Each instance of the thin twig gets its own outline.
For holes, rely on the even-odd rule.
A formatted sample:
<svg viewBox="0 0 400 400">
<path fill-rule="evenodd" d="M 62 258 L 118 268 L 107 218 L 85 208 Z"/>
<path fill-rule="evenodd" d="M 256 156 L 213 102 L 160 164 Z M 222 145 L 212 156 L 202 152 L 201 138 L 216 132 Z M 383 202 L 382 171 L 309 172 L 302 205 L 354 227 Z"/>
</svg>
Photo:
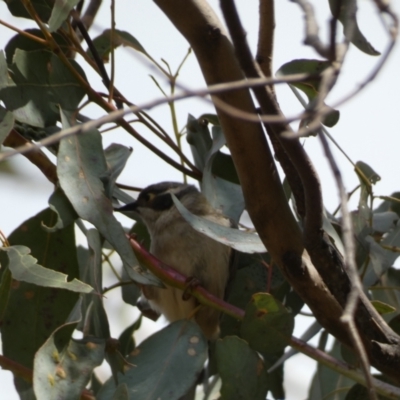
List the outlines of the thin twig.
<svg viewBox="0 0 400 400">
<path fill-rule="evenodd" d="M 301 79 L 299 76 L 282 78 L 277 79 L 273 78 L 251 79 L 220 84 L 209 86 L 208 88 L 195 90 L 178 94 L 165 98 L 161 98 L 146 102 L 139 106 L 133 105 L 126 109 L 113 111 L 106 115 L 95 120 L 92 120 L 70 128 L 64 129 L 57 133 L 36 143 L 19 147 L 9 152 L 0 154 L 0 162 L 17 154 L 23 154 L 30 151 L 59 142 L 62 138 L 84 133 L 103 125 L 109 123 L 119 120 L 126 115 L 150 109 L 169 102 L 181 100 L 196 96 L 201 98 L 206 95 L 226 92 L 239 89 L 247 88 L 255 86 L 264 86 L 270 84 L 275 84 L 291 82 L 303 79 L 309 75 L 301 74 Z"/>
<path fill-rule="evenodd" d="M 377 396 L 375 391 L 370 369 L 368 358 L 359 333 L 355 324 L 354 317 L 359 299 L 363 289 L 358 273 L 355 261 L 355 248 L 351 216 L 348 207 L 348 201 L 347 194 L 345 190 L 342 178 L 341 173 L 331 152 L 329 144 L 323 133 L 319 134 L 320 139 L 325 153 L 336 181 L 339 193 L 342 213 L 342 230 L 344 249 L 344 255 L 345 263 L 352 287 L 347 299 L 347 303 L 342 316 L 341 321 L 347 325 L 353 342 L 354 347 L 360 359 L 362 368 L 365 376 L 371 400 L 377 400 Z"/>
</svg>

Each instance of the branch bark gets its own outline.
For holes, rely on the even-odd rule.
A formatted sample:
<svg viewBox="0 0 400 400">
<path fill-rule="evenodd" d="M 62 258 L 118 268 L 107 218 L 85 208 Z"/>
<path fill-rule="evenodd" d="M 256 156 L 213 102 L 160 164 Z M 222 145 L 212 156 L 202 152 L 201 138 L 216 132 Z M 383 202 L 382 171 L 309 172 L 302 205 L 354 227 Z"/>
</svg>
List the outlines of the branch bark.
<svg viewBox="0 0 400 400">
<path fill-rule="evenodd" d="M 298 142 L 286 140 L 283 146 L 297 170 L 305 186 L 306 200 L 306 221 L 309 231 L 305 233 L 305 241 L 286 201 L 272 155 L 260 124 L 245 121 L 229 116 L 217 107 L 217 112 L 241 182 L 247 209 L 256 229 L 274 261 L 281 269 L 289 282 L 310 307 L 321 324 L 342 342 L 350 347 L 352 343 L 346 328 L 340 321 L 343 310 L 343 289 L 339 280 L 332 284 L 332 274 L 327 267 L 333 267 L 333 274 L 345 282 L 349 282 L 340 257 L 325 240 L 320 229 L 322 224 L 322 202 L 318 178 L 308 157 Z M 193 49 L 208 85 L 243 80 L 243 68 L 235 55 L 235 51 L 222 25 L 205 0 L 155 0 L 155 2 L 188 41 Z M 367 332 L 361 332 L 371 363 L 397 381 L 400 364 L 399 337 L 389 330 L 386 324 L 362 303 L 357 311 L 357 315 L 362 314 L 361 326 L 367 325 Z M 214 96 L 237 109 L 256 114 L 256 110 L 248 90 L 238 90 Z M 259 101 L 264 113 L 278 115 L 280 111 L 273 97 L 263 94 L 265 100 Z M 274 125 L 274 130 L 277 135 L 288 128 L 284 125 Z M 311 260 L 304 244 L 314 253 Z M 342 292 L 342 298 L 336 298 L 336 292 Z M 389 346 L 391 351 L 387 351 L 385 346 Z"/>
</svg>

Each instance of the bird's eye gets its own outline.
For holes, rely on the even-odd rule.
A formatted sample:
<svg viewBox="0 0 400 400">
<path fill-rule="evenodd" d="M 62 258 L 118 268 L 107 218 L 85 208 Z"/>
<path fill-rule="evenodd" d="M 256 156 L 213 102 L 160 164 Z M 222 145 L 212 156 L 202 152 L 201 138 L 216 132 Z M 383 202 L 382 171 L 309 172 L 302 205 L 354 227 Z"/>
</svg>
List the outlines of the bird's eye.
<svg viewBox="0 0 400 400">
<path fill-rule="evenodd" d="M 154 193 L 150 193 L 148 192 L 143 194 L 143 198 L 147 204 L 148 203 L 150 202 L 157 196 Z"/>
</svg>

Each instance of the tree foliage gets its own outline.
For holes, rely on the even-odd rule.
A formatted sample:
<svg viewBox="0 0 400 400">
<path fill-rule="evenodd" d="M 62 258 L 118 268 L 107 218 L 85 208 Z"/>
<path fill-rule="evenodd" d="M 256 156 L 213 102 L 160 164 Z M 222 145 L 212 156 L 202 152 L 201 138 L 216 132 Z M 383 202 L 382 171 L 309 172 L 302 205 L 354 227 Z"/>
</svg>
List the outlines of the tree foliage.
<svg viewBox="0 0 400 400">
<path fill-rule="evenodd" d="M 256 55 L 252 55 L 234 0 L 220 0 L 225 27 L 205 0 L 155 0 L 156 4 L 191 46 L 208 87 L 200 92 L 179 91 L 178 75 L 183 63 L 174 74 L 167 65 L 152 57 L 131 33 L 110 27 L 96 37 L 89 31 L 97 11 L 94 0 L 83 13 L 83 2 L 46 2 L 39 0 L 13 0 L 6 3 L 10 14 L 31 20 L 32 28 L 23 31 L 8 25 L 17 32 L 0 53 L 0 140 L 9 150 L 0 153 L 0 160 L 22 153 L 55 185 L 47 209 L 21 223 L 8 238 L 2 237 L 0 280 L 0 325 L 3 348 L 0 365 L 14 373 L 16 391 L 25 399 L 118 399 L 193 398 L 193 389 L 202 377 L 207 397 L 219 382 L 221 399 L 284 399 L 284 362 L 294 353 L 284 350 L 289 346 L 319 361 L 308 399 L 323 399 L 336 392 L 339 399 L 378 398 L 400 398 L 400 325 L 399 270 L 393 266 L 400 249 L 400 193 L 393 193 L 376 206 L 373 185 L 381 178 L 364 162 L 353 164 L 358 178 L 359 209 L 349 212 L 341 176 L 330 149 L 328 128 L 340 123 L 340 111 L 325 103 L 327 97 L 341 75 L 343 60 L 350 45 L 380 60 L 373 74 L 377 74 L 392 50 L 397 33 L 397 18 L 387 3 L 375 0 L 377 11 L 386 17 L 389 44 L 381 56 L 358 28 L 356 1 L 331 0 L 330 42 L 326 44 L 318 35 L 314 13 L 309 2 L 297 0 L 305 16 L 305 43 L 315 50 L 315 59 L 287 60 L 273 77 L 271 64 L 274 38 L 274 1 L 260 1 L 259 35 Z M 195 178 L 208 201 L 238 224 L 246 210 L 256 229 L 227 229 L 192 214 L 174 197 L 175 206 L 193 228 L 237 250 L 237 271 L 230 283 L 226 301 L 213 299 L 200 285 L 190 291 L 202 304 L 222 310 L 220 340 L 208 344 L 197 325 L 189 319 L 172 323 L 137 346 L 133 337 L 142 320 L 133 321 L 117 340 L 112 338 L 103 299 L 108 290 L 103 283 L 103 272 L 108 268 L 110 251 L 121 258 L 113 287 L 122 287 L 121 300 L 136 308 L 141 285 L 171 285 L 185 290 L 188 279 L 148 254 L 149 235 L 140 221 L 128 227 L 136 237 L 130 239 L 112 211 L 116 205 L 133 201 L 117 181 L 133 150 L 119 142 L 103 149 L 101 130 L 115 128 L 124 131 L 183 174 L 183 179 Z M 171 94 L 140 106 L 118 89 L 104 66 L 122 44 L 140 53 L 169 80 Z M 324 209 L 318 175 L 300 140 L 312 135 L 320 138 L 335 174 L 341 199 L 340 208 L 331 214 Z M 295 132 L 279 108 L 273 85 L 288 83 L 305 107 Z M 216 114 L 188 115 L 184 133 L 178 129 L 175 102 L 189 97 L 211 95 Z M 297 316 L 306 302 L 316 320 L 302 340 L 291 336 Z M 176 137 L 171 137 L 146 109 L 168 103 Z M 103 384 L 96 378 L 96 367 L 105 360 L 111 366 L 112 376 Z M 102 78 L 105 93 L 96 90 L 86 75 L 91 68 Z M 88 104 L 102 109 L 104 117 L 92 119 L 86 115 Z M 76 243 L 75 230 L 80 228 L 88 241 L 84 247 Z M 307 344 L 308 339 L 321 332 L 318 350 Z M 169 153 L 154 143 L 151 134 L 166 143 Z M 183 152 L 182 140 L 185 136 L 192 154 Z M 335 339 L 331 350 L 326 346 L 328 333 Z M 284 182 L 278 177 L 277 162 L 283 168 Z M 135 127 L 139 123 L 150 133 L 145 135 Z M 208 357 L 208 376 L 201 373 Z M 370 374 L 371 365 L 379 371 L 375 377 Z M 127 118 L 133 113 L 134 123 Z"/>
</svg>

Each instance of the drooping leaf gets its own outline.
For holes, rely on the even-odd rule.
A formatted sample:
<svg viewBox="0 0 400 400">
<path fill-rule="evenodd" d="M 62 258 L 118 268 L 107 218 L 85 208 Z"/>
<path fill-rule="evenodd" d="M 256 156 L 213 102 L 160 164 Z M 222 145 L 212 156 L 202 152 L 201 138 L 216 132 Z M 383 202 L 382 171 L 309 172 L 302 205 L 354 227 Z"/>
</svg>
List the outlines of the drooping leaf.
<svg viewBox="0 0 400 400">
<path fill-rule="evenodd" d="M 286 310 L 286 308 L 267 293 L 259 293 L 254 295 L 246 308 L 246 313 L 241 325 L 241 337 L 248 341 L 252 348 L 262 353 L 275 353 L 282 350 L 286 347 L 294 329 L 294 318 L 292 314 Z"/>
<path fill-rule="evenodd" d="M 68 282 L 68 275 L 49 269 L 37 264 L 37 259 L 30 255 L 30 250 L 27 246 L 16 245 L 14 246 L 1 249 L 6 252 L 8 256 L 8 267 L 14 279 L 20 281 L 34 284 L 40 286 L 54 288 L 64 289 L 80 293 L 90 293 L 93 289 L 92 287 L 76 279 Z"/>
<path fill-rule="evenodd" d="M 132 352 L 133 352 L 136 346 L 135 344 L 135 340 L 133 336 L 133 333 L 139 329 L 141 325 L 142 319 L 142 315 L 140 315 L 140 317 L 132 324 L 125 329 L 121 334 L 118 340 L 120 348 L 120 351 L 122 355 L 127 355 Z"/>
<path fill-rule="evenodd" d="M 7 75 L 1 79 L 4 83 L 0 85 L 0 98 L 4 103 L 9 111 L 13 111 L 15 118 L 19 121 L 37 127 L 54 126 L 59 118 L 59 106 L 67 110 L 75 110 L 85 94 L 85 90 L 81 87 L 77 78 L 62 62 L 55 54 L 45 50 L 27 51 L 16 49 L 12 64 L 9 68 L 12 81 Z M 84 72 L 74 60 L 69 60 L 76 73 L 86 80 Z"/>
<path fill-rule="evenodd" d="M 221 400 L 230 400 L 228 399 L 243 400 L 251 399 L 258 400 L 264 400 L 268 391 L 268 385 L 267 374 L 264 362 L 255 350 L 251 349 L 246 341 L 234 336 L 228 336 L 221 340 L 218 340 L 216 346 L 216 355 L 219 374 L 222 380 L 221 395 Z"/>
<path fill-rule="evenodd" d="M 208 120 L 216 126 L 219 126 L 213 115 L 209 116 L 208 114 L 202 115 L 198 120 L 189 114 L 187 121 L 187 142 L 189 143 L 194 160 L 195 165 L 200 171 L 204 170 L 209 153 L 213 143 L 207 124 Z M 218 177 L 233 183 L 240 184 L 239 180 L 231 155 L 222 152 L 218 150 L 212 162 L 212 173 Z"/>
<path fill-rule="evenodd" d="M 137 261 L 121 226 L 114 216 L 111 201 L 106 195 L 102 180 L 107 174 L 107 168 L 101 141 L 101 136 L 96 129 L 85 134 L 61 140 L 59 147 L 57 170 L 61 187 L 79 216 L 93 224 L 118 253 L 126 266 L 129 276 L 138 283 L 158 285 L 159 281 L 148 271 L 142 268 Z M 69 127 L 71 124 L 68 113 L 62 112 L 63 127 Z"/>
<path fill-rule="evenodd" d="M 39 286 L 32 284 L 13 280 L 11 284 L 6 310 L 1 328 L 3 355 L 28 368 L 33 369 L 33 359 L 36 352 L 48 338 L 55 329 L 64 323 L 74 307 L 78 298 L 78 293 L 67 290 Z M 38 259 L 39 263 L 55 271 L 68 275 L 70 280 L 79 277 L 74 231 L 74 227 L 72 225 L 53 233 L 45 232 L 42 227 L 42 221 L 47 225 L 54 225 L 55 215 L 51 210 L 47 209 L 21 224 L 9 237 L 10 246 L 25 246 L 31 249 L 32 256 Z M 24 396 L 29 394 L 31 385 L 19 378 L 15 378 L 17 390 Z M 2 266 L 7 267 L 8 260 L 1 259 Z"/>
<path fill-rule="evenodd" d="M 133 366 L 122 375 L 118 376 L 119 384 L 125 383 L 128 388 L 129 395 L 137 400 L 165 398 L 171 400 L 177 400 L 183 395 L 194 385 L 207 357 L 207 342 L 197 324 L 188 320 L 182 320 L 173 323 L 145 340 L 127 359 Z M 109 400 L 117 389 L 113 380 L 108 380 L 97 395 L 97 400 Z"/>
<path fill-rule="evenodd" d="M 14 125 L 14 118 L 13 114 L 2 107 L 0 105 L 0 145 L 1 145 L 12 129 Z"/>
<path fill-rule="evenodd" d="M 107 166 L 107 175 L 102 178 L 105 188 L 107 197 L 111 197 L 114 191 L 115 184 L 118 177 L 124 168 L 128 159 L 132 153 L 132 149 L 122 145 L 113 143 L 106 148 L 104 152 Z"/>
<path fill-rule="evenodd" d="M 344 30 L 344 34 L 348 40 L 349 40 L 360 50 L 369 55 L 376 56 L 381 54 L 378 51 L 374 49 L 372 45 L 369 43 L 360 30 L 357 21 L 357 0 L 329 0 L 330 9 L 333 16 L 338 16 L 338 20 L 342 23 Z"/>
<path fill-rule="evenodd" d="M 218 125 L 213 128 L 213 140 L 212 145 L 206 157 L 206 163 L 203 171 L 202 188 L 202 192 L 210 203 L 215 209 L 221 210 L 223 214 L 238 223 L 245 206 L 244 201 L 243 193 L 240 185 L 228 181 L 215 176 L 212 171 L 213 162 L 222 146 L 226 143 L 222 130 Z"/>
<path fill-rule="evenodd" d="M 171 194 L 175 205 L 182 216 L 195 230 L 219 242 L 242 252 L 249 253 L 265 253 L 266 251 L 265 247 L 258 236 L 254 234 L 223 226 L 199 216 L 190 213 L 175 196 Z"/>
<path fill-rule="evenodd" d="M 78 4 L 79 0 L 54 0 L 54 6 L 52 10 L 50 18 L 48 22 L 50 32 L 54 32 L 58 30 L 64 22 L 69 16 L 70 11 Z"/>
<path fill-rule="evenodd" d="M 297 88 L 307 95 L 309 103 L 308 108 L 312 109 L 314 103 L 319 95 L 322 76 L 323 71 L 330 67 L 331 63 L 327 61 L 308 59 L 296 59 L 298 60 L 293 60 L 281 66 L 276 73 L 277 76 L 286 76 L 296 74 L 307 73 L 313 75 L 315 75 L 306 81 L 291 83 L 290 85 Z M 338 122 L 340 114 L 339 111 L 332 109 L 324 118 L 323 124 L 331 128 Z M 301 124 L 306 125 L 309 120 L 304 120 Z"/>
<path fill-rule="evenodd" d="M 105 29 L 102 34 L 93 39 L 93 43 L 100 57 L 104 62 L 108 61 L 111 50 L 116 48 L 120 46 L 125 46 L 130 47 L 142 53 L 147 54 L 146 50 L 144 48 L 135 37 L 128 32 L 115 29 L 113 32 L 109 29 Z M 88 50 L 88 54 L 92 56 L 90 50 Z"/>
</svg>

